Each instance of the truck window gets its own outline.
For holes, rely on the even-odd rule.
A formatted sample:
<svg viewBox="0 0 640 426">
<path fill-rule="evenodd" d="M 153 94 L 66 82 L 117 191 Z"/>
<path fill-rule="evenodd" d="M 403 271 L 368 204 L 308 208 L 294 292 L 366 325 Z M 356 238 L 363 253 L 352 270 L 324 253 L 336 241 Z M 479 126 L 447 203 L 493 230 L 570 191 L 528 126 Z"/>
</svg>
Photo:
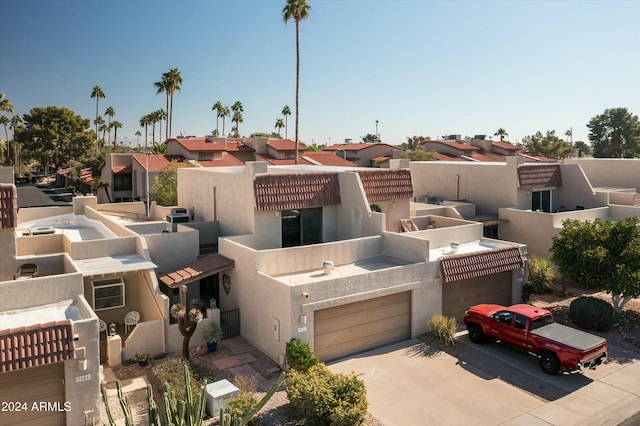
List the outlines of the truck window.
<svg viewBox="0 0 640 426">
<path fill-rule="evenodd" d="M 531 329 L 534 330 L 553 323 L 553 319 L 551 315 L 546 315 L 532 321 L 532 325 Z"/>
<path fill-rule="evenodd" d="M 525 317 L 518 315 L 516 315 L 515 318 L 514 326 L 516 329 L 520 329 L 522 330 L 526 329 L 527 320 Z"/>
<path fill-rule="evenodd" d="M 513 317 L 512 313 L 502 311 L 504 312 L 499 312 L 493 315 L 493 319 L 496 321 L 509 325 L 511 324 L 512 317 Z"/>
</svg>

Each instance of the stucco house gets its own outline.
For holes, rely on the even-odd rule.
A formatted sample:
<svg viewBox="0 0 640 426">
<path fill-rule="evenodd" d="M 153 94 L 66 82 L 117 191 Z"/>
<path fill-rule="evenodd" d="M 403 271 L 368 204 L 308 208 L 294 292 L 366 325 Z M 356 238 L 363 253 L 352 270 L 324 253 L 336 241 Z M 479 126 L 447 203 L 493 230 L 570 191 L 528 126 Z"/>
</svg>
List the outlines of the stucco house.
<svg viewBox="0 0 640 426">
<path fill-rule="evenodd" d="M 393 157 L 395 152 L 402 152 L 399 147 L 383 143 L 346 143 L 344 144 L 336 144 L 323 148 L 323 151 L 332 152 L 341 157 L 361 167 L 370 167 L 374 166 L 375 160 L 380 161 L 381 157 Z"/>
<path fill-rule="evenodd" d="M 526 267 L 526 249 L 523 245 L 482 238 L 482 223 L 463 220 L 455 208 L 442 206 L 438 214 L 410 217 L 414 190 L 410 171 L 396 161 L 393 169 L 385 170 L 339 167 L 297 166 L 271 166 L 264 162 L 247 163 L 244 167 L 197 169 L 179 169 L 178 174 L 179 206 L 195 211 L 194 222 L 202 226 L 215 222 L 218 232 L 218 254 L 234 261 L 234 267 L 222 272 L 216 284 L 222 311 L 238 309 L 242 336 L 284 366 L 285 344 L 293 337 L 309 342 L 320 359 L 329 360 L 426 332 L 426 321 L 432 314 L 443 313 L 461 318 L 468 305 L 478 302 L 512 303 L 518 301 Z M 200 185 L 189 185 L 196 180 Z"/>
<path fill-rule="evenodd" d="M 489 163 L 447 162 L 412 162 L 410 166 L 417 198 L 424 201 L 446 205 L 458 201 L 466 201 L 475 205 L 478 212 L 465 218 L 484 221 L 486 230 L 502 239 L 526 244 L 530 255 L 549 258 L 552 238 L 560 232 L 563 221 L 567 219 L 592 220 L 596 218 L 607 219 L 617 219 L 640 215 L 638 191 L 640 187 L 640 176 L 637 171 L 640 164 L 638 160 L 618 159 L 578 159 L 552 164 L 528 164 L 519 156 L 507 156 L 505 162 Z"/>
</svg>

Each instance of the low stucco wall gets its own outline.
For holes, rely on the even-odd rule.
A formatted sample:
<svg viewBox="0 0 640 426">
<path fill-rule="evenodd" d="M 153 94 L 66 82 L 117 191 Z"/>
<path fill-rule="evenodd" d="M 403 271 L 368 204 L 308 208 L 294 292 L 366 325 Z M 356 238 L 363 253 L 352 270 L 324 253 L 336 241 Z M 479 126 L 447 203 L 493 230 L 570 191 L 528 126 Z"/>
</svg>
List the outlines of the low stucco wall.
<svg viewBox="0 0 640 426">
<path fill-rule="evenodd" d="M 564 163 L 571 164 L 579 164 L 594 187 L 620 187 L 624 188 L 631 187 L 635 188 L 640 192 L 640 173 L 637 172 L 640 170 L 640 159 L 619 159 L 597 158 L 581 158 L 579 159 L 567 159 Z"/>
<path fill-rule="evenodd" d="M 189 342 L 190 348 L 199 346 L 204 347 L 206 346 L 206 342 L 202 336 L 203 330 L 208 326 L 211 321 L 220 324 L 220 309 L 212 309 L 212 318 L 204 318 L 198 323 L 195 331 Z M 167 352 L 171 353 L 173 352 L 182 351 L 183 337 L 180 333 L 179 328 L 177 324 L 171 324 L 167 326 Z"/>
<path fill-rule="evenodd" d="M 18 210 L 18 224 L 28 222 L 53 216 L 63 215 L 73 213 L 73 206 L 54 206 L 50 207 L 36 207 L 22 208 Z"/>
<path fill-rule="evenodd" d="M 197 259 L 199 252 L 199 232 L 186 226 L 179 226 L 179 232 L 152 234 L 144 235 L 144 239 L 151 259 L 158 267 L 158 271 L 163 272 L 167 272 L 177 268 L 181 268 Z"/>
<path fill-rule="evenodd" d="M 68 242 L 68 249 L 64 250 L 70 254 L 72 258 L 77 260 L 103 257 L 129 254 L 136 253 L 136 236 L 129 236 L 131 237 L 104 239 L 99 240 Z M 68 240 L 65 235 L 64 240 Z"/>
<path fill-rule="evenodd" d="M 57 275 L 41 277 L 37 277 L 25 280 L 13 281 L 7 281 L 0 283 L 0 311 L 12 309 L 20 309 L 47 304 L 62 300 L 73 299 L 83 294 L 82 273 L 69 273 Z"/>
<path fill-rule="evenodd" d="M 153 320 L 138 323 L 129 333 L 124 340 L 124 346 L 122 352 L 122 360 L 135 359 L 135 354 L 149 354 L 153 356 L 164 353 L 163 335 L 164 320 Z"/>
</svg>

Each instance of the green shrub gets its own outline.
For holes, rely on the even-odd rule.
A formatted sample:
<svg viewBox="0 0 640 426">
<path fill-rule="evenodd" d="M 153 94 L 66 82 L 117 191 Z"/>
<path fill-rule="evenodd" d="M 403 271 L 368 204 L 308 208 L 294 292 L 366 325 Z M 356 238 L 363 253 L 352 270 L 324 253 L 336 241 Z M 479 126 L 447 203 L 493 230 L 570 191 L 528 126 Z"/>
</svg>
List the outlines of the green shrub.
<svg viewBox="0 0 640 426">
<path fill-rule="evenodd" d="M 553 263 L 546 259 L 532 256 L 529 261 L 528 281 L 523 285 L 522 292 L 522 301 L 526 303 L 530 301 L 533 294 L 540 294 L 548 292 L 551 286 L 554 276 Z"/>
<path fill-rule="evenodd" d="M 232 418 L 236 416 L 240 418 L 244 417 L 246 414 L 258 405 L 259 401 L 257 397 L 254 393 L 250 392 L 243 392 L 228 402 L 225 408 L 225 412 L 230 414 Z"/>
<path fill-rule="evenodd" d="M 190 386 L 192 394 L 196 395 L 199 391 L 201 378 L 194 375 L 190 363 L 184 360 L 175 358 L 171 358 L 164 362 L 153 366 L 152 370 L 154 378 L 154 387 L 158 389 L 164 389 L 164 384 L 167 383 L 174 391 L 177 399 L 181 400 L 185 400 L 184 379 L 184 375 L 183 371 L 186 364 L 189 374 L 194 379 L 190 381 Z"/>
<path fill-rule="evenodd" d="M 300 371 L 306 371 L 311 367 L 317 365 L 319 361 L 311 349 L 309 344 L 294 338 L 286 344 L 286 352 L 287 362 L 290 368 Z"/>
<path fill-rule="evenodd" d="M 427 322 L 427 326 L 437 338 L 447 345 L 451 343 L 451 344 L 455 345 L 455 334 L 457 327 L 456 319 L 453 317 L 448 317 L 438 314 L 432 316 Z"/>
<path fill-rule="evenodd" d="M 324 425 L 329 424 L 338 426 L 357 425 L 363 424 L 367 411 L 366 389 L 363 381 L 353 374 L 348 375 L 342 374 L 332 374 L 324 364 L 320 363 L 309 368 L 305 373 L 294 369 L 287 376 L 285 383 L 285 389 L 289 400 L 300 412 L 306 418 L 306 424 Z"/>
<path fill-rule="evenodd" d="M 569 317 L 573 323 L 579 327 L 589 330 L 600 331 L 607 331 L 613 326 L 613 317 L 614 313 L 613 306 L 604 300 L 592 297 L 583 296 L 573 300 L 570 305 L 569 310 Z"/>
</svg>

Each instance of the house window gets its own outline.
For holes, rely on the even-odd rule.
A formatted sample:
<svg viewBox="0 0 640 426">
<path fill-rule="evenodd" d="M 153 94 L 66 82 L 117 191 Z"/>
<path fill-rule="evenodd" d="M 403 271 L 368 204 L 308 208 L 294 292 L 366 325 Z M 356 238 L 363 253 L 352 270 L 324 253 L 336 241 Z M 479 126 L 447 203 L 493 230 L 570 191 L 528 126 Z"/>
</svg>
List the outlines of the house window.
<svg viewBox="0 0 640 426">
<path fill-rule="evenodd" d="M 552 190 L 545 190 L 543 191 L 532 191 L 531 196 L 532 194 L 532 210 L 537 211 L 550 213 L 552 206 Z"/>
<path fill-rule="evenodd" d="M 129 174 L 114 174 L 114 191 L 130 191 L 132 188 L 132 176 Z"/>
<path fill-rule="evenodd" d="M 125 307 L 125 290 L 123 278 L 117 277 L 119 278 L 114 278 L 94 281 L 92 282 L 93 292 L 93 305 L 95 311 Z"/>
<path fill-rule="evenodd" d="M 296 246 L 314 244 L 322 242 L 322 207 L 314 208 L 295 210 L 285 210 L 281 212 L 282 224 L 282 247 L 292 247 Z"/>
</svg>

